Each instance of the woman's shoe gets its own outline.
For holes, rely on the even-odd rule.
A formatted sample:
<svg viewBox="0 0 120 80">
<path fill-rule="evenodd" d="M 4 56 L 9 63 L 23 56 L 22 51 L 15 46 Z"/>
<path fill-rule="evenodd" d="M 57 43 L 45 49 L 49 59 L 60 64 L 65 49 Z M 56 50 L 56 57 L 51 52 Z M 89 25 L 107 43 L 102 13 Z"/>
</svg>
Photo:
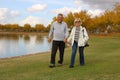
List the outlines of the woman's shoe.
<svg viewBox="0 0 120 80">
<path fill-rule="evenodd" d="M 86 64 L 80 64 L 80 66 L 84 66 Z"/>
<path fill-rule="evenodd" d="M 74 68 L 74 66 L 69 66 L 69 68 Z"/>
</svg>

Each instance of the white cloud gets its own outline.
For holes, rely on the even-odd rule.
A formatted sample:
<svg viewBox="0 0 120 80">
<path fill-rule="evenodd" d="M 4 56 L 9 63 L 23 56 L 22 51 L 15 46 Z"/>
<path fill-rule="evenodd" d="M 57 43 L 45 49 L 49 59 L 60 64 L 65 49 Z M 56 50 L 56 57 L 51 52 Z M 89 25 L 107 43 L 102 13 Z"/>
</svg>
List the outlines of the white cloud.
<svg viewBox="0 0 120 80">
<path fill-rule="evenodd" d="M 55 9 L 50 12 L 52 13 L 56 13 L 54 14 L 63 13 L 65 15 L 66 15 L 70 12 L 74 13 L 75 12 L 80 12 L 81 11 L 81 7 L 76 8 L 72 8 L 64 7 L 63 8 Z M 93 17 L 101 15 L 104 11 L 99 9 L 94 9 L 96 10 L 87 10 L 87 13 L 91 15 L 91 17 Z"/>
<path fill-rule="evenodd" d="M 40 0 L 19 0 L 18 1 L 26 2 L 37 3 L 42 1 Z"/>
<path fill-rule="evenodd" d="M 12 24 L 16 23 L 22 26 L 27 23 L 28 23 L 32 26 L 34 26 L 36 24 L 45 24 L 43 25 L 47 26 L 49 22 L 47 19 L 38 17 L 30 16 L 27 17 L 22 20 L 17 20 L 18 17 L 19 19 L 20 13 L 18 11 L 10 10 L 7 8 L 0 8 L 0 24 Z"/>
<path fill-rule="evenodd" d="M 79 6 L 83 5 L 83 1 L 81 0 L 75 0 L 74 3 L 78 6 Z"/>
<path fill-rule="evenodd" d="M 47 4 L 37 4 L 33 5 L 31 7 L 27 8 L 27 11 L 30 12 L 37 12 L 45 10 L 47 6 Z"/>
<path fill-rule="evenodd" d="M 0 23 L 4 24 L 13 22 L 15 18 L 19 16 L 20 14 L 18 11 L 10 10 L 7 8 L 0 8 Z"/>
<path fill-rule="evenodd" d="M 99 16 L 105 11 L 99 10 L 101 9 L 98 9 L 94 10 L 88 10 L 88 12 L 87 13 L 91 15 L 91 17 Z"/>
<path fill-rule="evenodd" d="M 76 13 L 74 12 L 79 12 L 83 9 L 80 8 L 82 7 L 74 8 L 70 7 L 72 8 L 64 7 L 63 8 L 55 9 L 51 11 L 51 13 L 55 13 L 56 14 L 61 13 L 65 15 L 66 16 L 69 12 Z M 101 15 L 104 11 L 105 10 L 98 9 L 92 10 L 94 9 L 88 9 L 90 10 L 86 10 L 89 15 L 91 15 L 91 17 L 93 17 Z M 81 4 L 83 3 L 81 2 L 80 2 Z"/>
<path fill-rule="evenodd" d="M 0 8 L 0 22 L 5 19 L 6 15 L 8 11 L 8 9 L 6 8 Z"/>
<path fill-rule="evenodd" d="M 90 9 L 102 9 L 100 10 L 112 9 L 114 4 L 117 2 L 120 2 L 120 0 L 75 0 L 74 3 L 78 6 L 86 6 Z"/>
<path fill-rule="evenodd" d="M 61 13 L 65 15 L 66 15 L 70 12 L 74 13 L 75 12 L 80 12 L 81 11 L 81 7 L 78 7 L 77 9 L 70 7 L 72 8 L 64 7 L 63 8 L 55 9 L 51 11 L 51 13 L 55 13 L 56 14 Z"/>
<path fill-rule="evenodd" d="M 89 15 L 90 13 L 91 17 L 99 16 L 103 13 L 106 8 L 109 8 L 104 5 L 106 5 L 106 1 L 109 3 L 111 3 L 107 0 L 102 1 L 103 0 L 99 1 L 91 0 L 92 1 L 86 0 L 75 0 L 74 2 L 76 6 L 77 4 L 78 8 L 80 6 L 86 10 Z M 104 9 L 101 8 L 104 7 Z M 110 4 L 109 6 L 111 6 Z M 101 4 L 101 5 L 100 6 L 100 4 Z"/>
<path fill-rule="evenodd" d="M 47 20 L 39 17 L 29 16 L 19 22 L 19 24 L 23 26 L 23 25 L 27 23 L 31 25 L 32 27 L 36 25 L 37 24 L 45 24 L 43 25 L 47 26 L 48 22 Z"/>
<path fill-rule="evenodd" d="M 11 11 L 10 14 L 12 17 L 15 17 L 19 15 L 20 13 L 17 11 Z"/>
</svg>

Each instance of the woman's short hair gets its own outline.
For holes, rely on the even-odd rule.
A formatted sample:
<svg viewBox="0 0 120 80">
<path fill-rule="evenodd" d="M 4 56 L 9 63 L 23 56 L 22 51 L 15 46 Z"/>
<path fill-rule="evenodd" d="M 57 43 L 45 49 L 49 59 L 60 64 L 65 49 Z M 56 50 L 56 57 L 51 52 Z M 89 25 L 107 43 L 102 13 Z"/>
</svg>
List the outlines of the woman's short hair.
<svg viewBox="0 0 120 80">
<path fill-rule="evenodd" d="M 82 20 L 80 18 L 76 18 L 74 21 L 74 26 L 76 22 L 80 22 L 80 24 L 82 24 Z"/>
</svg>

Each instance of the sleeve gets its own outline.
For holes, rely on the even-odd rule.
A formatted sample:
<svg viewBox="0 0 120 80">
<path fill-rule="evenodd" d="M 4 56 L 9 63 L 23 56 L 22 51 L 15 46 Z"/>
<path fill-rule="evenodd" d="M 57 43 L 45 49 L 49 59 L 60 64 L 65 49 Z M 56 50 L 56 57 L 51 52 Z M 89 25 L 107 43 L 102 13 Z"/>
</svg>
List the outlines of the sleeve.
<svg viewBox="0 0 120 80">
<path fill-rule="evenodd" d="M 54 30 L 54 26 L 53 23 L 50 29 L 50 32 L 49 33 L 48 38 L 52 38 Z"/>
<path fill-rule="evenodd" d="M 66 23 L 65 30 L 65 37 L 67 40 L 68 36 L 68 28 Z"/>
<path fill-rule="evenodd" d="M 67 40 L 69 42 L 71 42 L 73 34 L 73 29 L 75 28 L 73 28 Z"/>
<path fill-rule="evenodd" d="M 86 28 L 84 28 L 84 38 L 85 42 L 87 42 L 89 38 L 88 34 L 86 30 Z"/>
</svg>

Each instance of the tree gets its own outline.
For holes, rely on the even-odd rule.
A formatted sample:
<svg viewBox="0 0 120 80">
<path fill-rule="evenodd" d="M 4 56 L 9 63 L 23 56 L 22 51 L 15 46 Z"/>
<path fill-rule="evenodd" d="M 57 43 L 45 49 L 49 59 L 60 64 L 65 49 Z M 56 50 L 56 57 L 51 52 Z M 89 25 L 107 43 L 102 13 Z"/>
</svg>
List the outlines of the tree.
<svg viewBox="0 0 120 80">
<path fill-rule="evenodd" d="M 4 29 L 4 25 L 0 24 L 0 30 L 3 30 Z"/>
<path fill-rule="evenodd" d="M 57 17 L 54 17 L 52 20 L 51 24 L 57 20 Z"/>
<path fill-rule="evenodd" d="M 24 31 L 30 31 L 30 27 L 31 28 L 30 24 L 25 24 L 24 27 Z"/>
<path fill-rule="evenodd" d="M 64 19 L 64 20 L 67 24 L 70 29 L 74 24 L 74 17 L 71 11 Z"/>
<path fill-rule="evenodd" d="M 51 24 L 49 24 L 45 29 L 46 32 L 50 32 L 49 31 L 51 27 Z"/>
<path fill-rule="evenodd" d="M 15 31 L 19 29 L 19 25 L 17 24 L 13 24 L 11 27 L 13 31 Z"/>
<path fill-rule="evenodd" d="M 43 24 L 36 24 L 35 27 L 36 31 L 39 32 L 44 32 L 45 28 Z"/>
</svg>

